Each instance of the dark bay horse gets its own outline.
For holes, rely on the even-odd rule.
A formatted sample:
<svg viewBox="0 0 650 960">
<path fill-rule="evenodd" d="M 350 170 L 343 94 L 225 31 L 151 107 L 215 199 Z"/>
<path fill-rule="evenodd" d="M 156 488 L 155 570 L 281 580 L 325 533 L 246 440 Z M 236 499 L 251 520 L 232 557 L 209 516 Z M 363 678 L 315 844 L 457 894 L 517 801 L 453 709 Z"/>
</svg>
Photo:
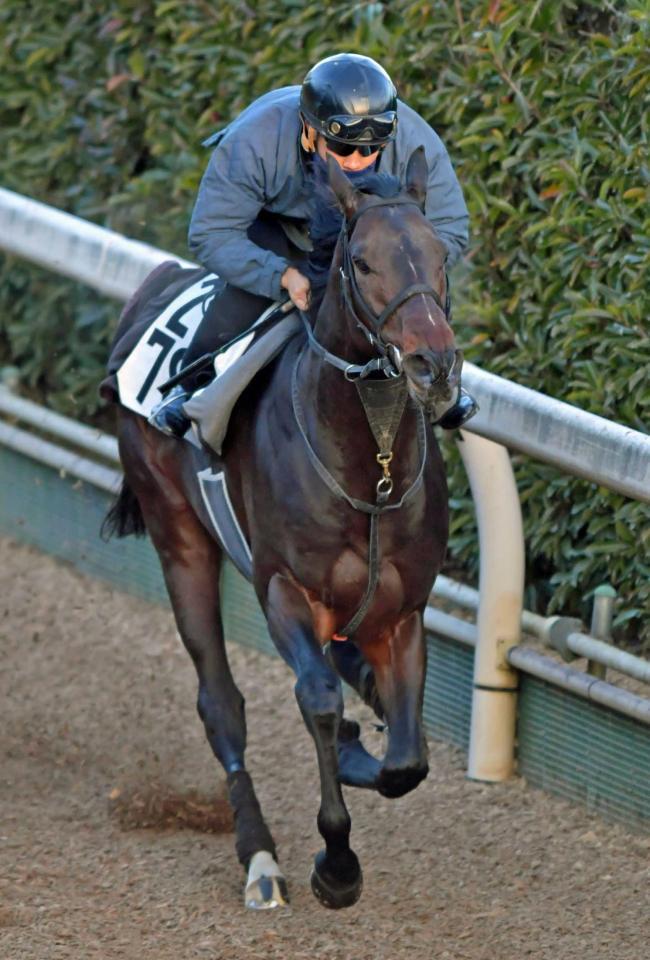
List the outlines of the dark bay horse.
<svg viewBox="0 0 650 960">
<path fill-rule="evenodd" d="M 234 411 L 223 456 L 229 494 L 252 554 L 254 586 L 276 648 L 296 674 L 295 696 L 316 748 L 321 787 L 318 827 L 326 846 L 316 857 L 311 882 L 316 897 L 328 907 L 346 907 L 358 900 L 363 880 L 358 859 L 348 844 L 351 825 L 341 784 L 372 788 L 387 797 L 398 797 L 413 789 L 428 774 L 427 755 L 421 717 L 426 658 L 422 613 L 445 552 L 448 529 L 446 478 L 430 421 L 454 401 L 462 360 L 449 326 L 444 247 L 423 213 L 427 171 L 422 148 L 410 158 L 405 184 L 385 187 L 383 194 L 358 192 L 332 160 L 328 180 L 343 218 L 322 300 L 304 329 L 246 390 Z M 118 435 L 126 482 L 110 519 L 120 535 L 146 527 L 159 554 L 178 629 L 198 673 L 198 709 L 212 750 L 226 771 L 236 825 L 237 853 L 247 873 L 246 904 L 253 907 L 274 907 L 287 899 L 285 882 L 244 761 L 246 731 L 243 700 L 228 666 L 220 616 L 219 579 L 221 553 L 198 489 L 196 470 L 210 463 L 211 453 L 157 432 L 141 417 L 121 408 Z M 371 756 L 360 743 L 358 724 L 344 719 L 341 677 L 353 686 L 387 727 L 387 748 L 382 761 Z"/>
</svg>

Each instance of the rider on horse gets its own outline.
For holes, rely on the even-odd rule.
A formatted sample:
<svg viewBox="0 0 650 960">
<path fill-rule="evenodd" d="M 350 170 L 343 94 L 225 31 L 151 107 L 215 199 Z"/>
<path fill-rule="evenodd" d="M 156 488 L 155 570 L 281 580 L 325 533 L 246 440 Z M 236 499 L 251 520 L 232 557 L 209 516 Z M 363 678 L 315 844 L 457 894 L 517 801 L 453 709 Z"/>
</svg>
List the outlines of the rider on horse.
<svg viewBox="0 0 650 960">
<path fill-rule="evenodd" d="M 439 137 L 415 111 L 397 99 L 395 87 L 384 69 L 370 58 L 354 54 L 339 54 L 320 61 L 310 70 L 301 86 L 290 86 L 268 93 L 252 103 L 236 120 L 205 143 L 216 147 L 204 174 L 190 224 L 189 245 L 201 265 L 227 282 L 212 302 L 185 355 L 183 365 L 188 366 L 249 328 L 267 307 L 286 293 L 295 306 L 306 311 L 310 302 L 310 282 L 301 269 L 310 249 L 308 230 L 314 186 L 321 177 L 328 157 L 332 157 L 354 183 L 355 175 L 374 170 L 401 176 L 413 151 L 423 144 L 429 170 L 425 213 L 448 251 L 448 266 L 453 266 L 468 242 L 468 216 L 462 192 L 447 153 Z M 205 367 L 201 373 L 191 373 L 154 408 L 149 421 L 166 434 L 182 437 L 190 423 L 182 408 L 193 391 L 206 383 Z M 445 430 L 461 426 L 478 409 L 474 400 L 461 388 L 456 404 L 438 422 Z"/>
</svg>

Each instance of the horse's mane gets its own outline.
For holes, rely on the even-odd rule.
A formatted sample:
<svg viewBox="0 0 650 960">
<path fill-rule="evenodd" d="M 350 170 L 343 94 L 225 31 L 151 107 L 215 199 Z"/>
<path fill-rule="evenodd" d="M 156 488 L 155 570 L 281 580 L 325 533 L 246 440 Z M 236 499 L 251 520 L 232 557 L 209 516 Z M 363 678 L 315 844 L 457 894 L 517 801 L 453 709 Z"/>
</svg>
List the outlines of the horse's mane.
<svg viewBox="0 0 650 960">
<path fill-rule="evenodd" d="M 306 263 L 301 269 L 310 280 L 315 296 L 323 292 L 326 285 L 335 248 L 341 228 L 343 216 L 328 182 L 317 182 L 314 191 L 314 203 L 309 225 L 310 236 L 313 246 Z M 401 183 L 396 176 L 369 171 L 362 176 L 355 177 L 353 182 L 356 190 L 365 194 L 386 198 L 397 196 L 401 191 Z"/>
</svg>

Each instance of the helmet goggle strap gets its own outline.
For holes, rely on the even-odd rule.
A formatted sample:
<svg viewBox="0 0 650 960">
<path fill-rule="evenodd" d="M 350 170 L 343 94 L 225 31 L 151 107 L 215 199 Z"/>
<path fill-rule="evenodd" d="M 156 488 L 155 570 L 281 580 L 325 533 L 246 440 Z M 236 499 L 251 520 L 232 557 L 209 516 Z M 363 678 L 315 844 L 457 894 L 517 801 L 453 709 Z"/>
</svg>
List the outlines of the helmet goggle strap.
<svg viewBox="0 0 650 960">
<path fill-rule="evenodd" d="M 316 142 L 318 134 L 317 130 L 309 124 L 307 120 L 301 114 L 302 128 L 300 140 L 302 148 L 308 153 L 314 153 L 316 150 Z"/>
</svg>

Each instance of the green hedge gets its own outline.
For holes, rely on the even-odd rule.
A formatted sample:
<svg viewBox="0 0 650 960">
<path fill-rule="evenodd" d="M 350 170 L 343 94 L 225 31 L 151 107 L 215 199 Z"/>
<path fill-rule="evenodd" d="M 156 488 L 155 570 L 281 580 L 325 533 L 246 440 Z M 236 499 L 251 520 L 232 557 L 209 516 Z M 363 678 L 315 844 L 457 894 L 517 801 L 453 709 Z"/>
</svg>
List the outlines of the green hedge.
<svg viewBox="0 0 650 960">
<path fill-rule="evenodd" d="M 649 252 L 648 94 L 650 87 L 650 12 L 642 2 L 432 2 L 400 0 L 378 3 L 219 0 L 120 0 L 102 5 L 86 0 L 57 4 L 32 0 L 27 18 L 21 0 L 5 0 L 0 11 L 0 176 L 2 185 L 186 256 L 185 234 L 196 188 L 207 159 L 199 141 L 272 86 L 300 81 L 308 65 L 340 48 L 364 52 L 385 63 L 403 95 L 444 137 L 464 186 L 472 218 L 472 247 L 454 282 L 458 334 L 469 358 L 509 378 L 638 429 L 647 429 L 650 408 L 648 324 Z M 525 510 L 531 603 L 583 614 L 591 590 L 606 579 L 620 591 L 629 635 L 650 641 L 650 628 L 642 622 L 650 607 L 649 526 L 645 508 L 582 481 L 572 480 L 547 467 L 517 457 L 517 472 Z M 115 305 L 72 283 L 6 258 L 0 264 L 0 361 L 18 364 L 25 385 L 62 411 L 86 418 L 97 416 L 96 386 L 117 313 Z M 450 477 L 455 507 L 451 559 L 472 574 L 477 560 L 472 510 L 461 468 L 450 453 Z"/>
</svg>

